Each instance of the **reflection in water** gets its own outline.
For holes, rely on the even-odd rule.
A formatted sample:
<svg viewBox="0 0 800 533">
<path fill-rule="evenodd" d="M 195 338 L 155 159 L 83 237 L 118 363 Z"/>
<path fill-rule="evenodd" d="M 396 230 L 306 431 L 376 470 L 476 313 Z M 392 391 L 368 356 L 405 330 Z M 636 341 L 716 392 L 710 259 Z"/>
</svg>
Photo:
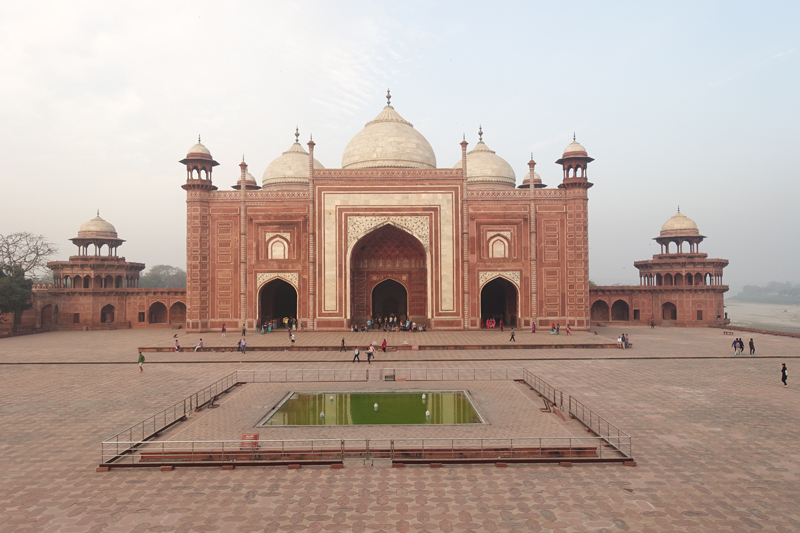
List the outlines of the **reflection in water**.
<svg viewBox="0 0 800 533">
<path fill-rule="evenodd" d="M 466 394 L 462 391 L 450 392 L 425 392 L 382 393 L 295 393 L 262 425 L 370 425 L 393 424 L 458 424 L 481 423 L 478 415 Z"/>
</svg>

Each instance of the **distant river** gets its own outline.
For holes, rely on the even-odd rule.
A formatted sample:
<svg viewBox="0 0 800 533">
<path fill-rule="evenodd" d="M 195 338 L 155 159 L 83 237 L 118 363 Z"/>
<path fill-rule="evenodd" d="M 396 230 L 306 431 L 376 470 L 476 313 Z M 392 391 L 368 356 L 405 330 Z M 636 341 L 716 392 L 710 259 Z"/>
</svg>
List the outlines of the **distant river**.
<svg viewBox="0 0 800 533">
<path fill-rule="evenodd" d="M 739 325 L 767 329 L 771 329 L 796 332 L 800 332 L 800 306 L 796 305 L 752 303 L 739 302 L 726 300 L 725 308 L 732 325 Z"/>
</svg>

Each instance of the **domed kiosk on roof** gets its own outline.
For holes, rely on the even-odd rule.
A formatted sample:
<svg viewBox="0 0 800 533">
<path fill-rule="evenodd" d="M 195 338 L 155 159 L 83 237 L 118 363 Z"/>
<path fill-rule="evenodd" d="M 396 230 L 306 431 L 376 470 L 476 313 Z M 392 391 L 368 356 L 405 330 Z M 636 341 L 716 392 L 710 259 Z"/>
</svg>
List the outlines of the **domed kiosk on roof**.
<svg viewBox="0 0 800 533">
<path fill-rule="evenodd" d="M 482 140 L 482 128 L 479 128 L 479 141 L 473 150 L 467 154 L 467 182 L 469 187 L 477 189 L 498 188 L 514 188 L 516 184 L 516 177 L 512 167 L 485 144 Z M 460 161 L 454 165 L 454 169 L 462 168 L 462 162 Z"/>
<path fill-rule="evenodd" d="M 97 216 L 81 225 L 77 237 L 70 239 L 79 249 L 79 255 L 88 255 L 88 247 L 93 244 L 95 255 L 99 255 L 103 246 L 107 246 L 109 256 L 116 255 L 116 249 L 125 241 L 119 238 L 116 230 L 114 226 L 99 216 L 99 209 Z"/>
<path fill-rule="evenodd" d="M 287 151 L 271 162 L 265 170 L 262 177 L 262 185 L 264 189 L 277 190 L 288 190 L 307 189 L 309 178 L 309 155 L 299 142 L 299 130 L 296 129 L 294 142 Z M 326 168 L 314 158 L 314 169 L 320 169 Z"/>
<path fill-rule="evenodd" d="M 660 236 L 694 236 L 699 235 L 699 231 L 695 222 L 683 214 L 679 211 L 663 224 L 661 229 Z"/>
<path fill-rule="evenodd" d="M 436 159 L 433 149 L 424 136 L 415 129 L 412 124 L 401 117 L 390 104 L 391 95 L 387 91 L 387 104 L 382 111 L 357 134 L 351 140 L 343 152 L 342 169 L 356 169 L 389 167 L 423 169 L 436 169 Z"/>
</svg>

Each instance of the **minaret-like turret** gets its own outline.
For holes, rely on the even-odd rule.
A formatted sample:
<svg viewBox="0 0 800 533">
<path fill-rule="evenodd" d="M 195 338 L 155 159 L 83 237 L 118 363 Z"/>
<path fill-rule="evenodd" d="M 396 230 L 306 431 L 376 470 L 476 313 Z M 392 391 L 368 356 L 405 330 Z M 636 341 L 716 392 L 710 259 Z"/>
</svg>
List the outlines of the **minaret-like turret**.
<svg viewBox="0 0 800 533">
<path fill-rule="evenodd" d="M 212 184 L 212 168 L 220 164 L 212 158 L 210 151 L 200 142 L 200 137 L 198 137 L 198 142 L 189 149 L 186 157 L 179 162 L 187 167 L 187 179 L 182 188 L 186 190 L 201 190 L 212 191 L 218 188 Z"/>
<path fill-rule="evenodd" d="M 586 149 L 575 140 L 575 136 L 573 134 L 573 142 L 566 147 L 561 158 L 555 162 L 563 167 L 563 180 L 558 188 L 567 188 L 576 187 L 588 189 L 594 185 L 587 180 L 587 171 L 588 163 L 592 162 L 594 159 L 588 156 Z"/>
</svg>

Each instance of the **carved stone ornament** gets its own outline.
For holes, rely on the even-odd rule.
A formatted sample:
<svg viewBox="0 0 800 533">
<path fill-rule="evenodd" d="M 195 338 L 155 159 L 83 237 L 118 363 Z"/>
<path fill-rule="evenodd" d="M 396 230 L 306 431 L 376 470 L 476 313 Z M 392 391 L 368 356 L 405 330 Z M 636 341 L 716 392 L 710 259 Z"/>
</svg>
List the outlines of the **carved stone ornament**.
<svg viewBox="0 0 800 533">
<path fill-rule="evenodd" d="M 290 242 L 291 238 L 291 234 L 287 232 L 273 232 L 271 233 L 266 233 L 265 236 L 265 241 L 269 241 L 273 236 L 278 236 L 283 237 L 286 241 Z"/>
<path fill-rule="evenodd" d="M 520 283 L 520 271 L 483 271 L 479 273 L 479 286 L 482 287 L 489 281 L 497 277 L 502 277 L 514 283 L 519 289 Z"/>
<path fill-rule="evenodd" d="M 426 216 L 349 216 L 347 233 L 348 239 L 348 250 L 362 237 L 372 229 L 387 224 L 392 224 L 406 231 L 419 239 L 426 251 L 430 252 L 430 237 L 429 218 Z"/>
<path fill-rule="evenodd" d="M 266 283 L 275 278 L 280 278 L 287 281 L 297 289 L 299 281 L 299 274 L 296 272 L 265 272 L 257 273 L 257 286 L 259 289 Z"/>
<path fill-rule="evenodd" d="M 488 234 L 487 239 L 489 240 L 496 236 L 500 236 L 505 237 L 508 242 L 511 242 L 511 232 L 509 231 L 489 231 Z"/>
</svg>

